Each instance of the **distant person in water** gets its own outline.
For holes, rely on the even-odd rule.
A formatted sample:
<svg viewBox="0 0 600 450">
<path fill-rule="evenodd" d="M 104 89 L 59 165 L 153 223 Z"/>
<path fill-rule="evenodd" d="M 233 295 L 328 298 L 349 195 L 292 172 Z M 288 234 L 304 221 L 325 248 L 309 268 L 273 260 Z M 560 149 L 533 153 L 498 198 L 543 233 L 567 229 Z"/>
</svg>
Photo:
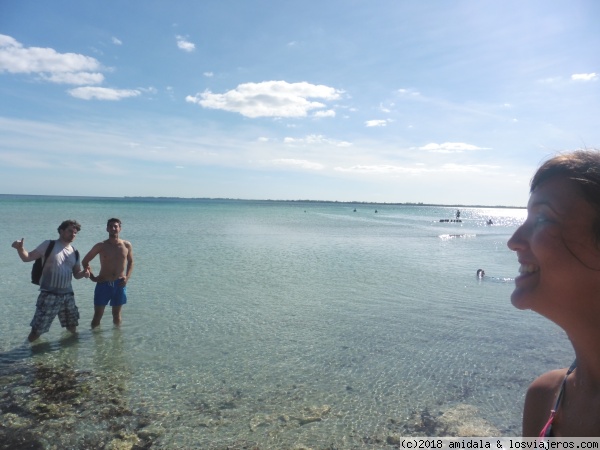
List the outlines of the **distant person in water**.
<svg viewBox="0 0 600 450">
<path fill-rule="evenodd" d="M 131 243 L 120 238 L 121 226 L 121 221 L 115 217 L 108 220 L 106 229 L 109 235 L 108 239 L 94 245 L 84 258 L 82 262 L 84 269 L 90 272 L 90 278 L 97 283 L 94 294 L 94 316 L 91 324 L 92 328 L 98 327 L 103 316 L 106 306 L 110 304 L 112 308 L 113 323 L 118 326 L 122 323 L 122 306 L 127 303 L 126 286 L 134 266 L 133 251 Z M 100 272 L 98 276 L 94 276 L 90 267 L 90 263 L 96 256 L 100 254 Z"/>
<path fill-rule="evenodd" d="M 476 275 L 478 279 L 482 279 L 485 275 L 485 271 L 482 269 L 478 269 L 476 273 Z"/>
<path fill-rule="evenodd" d="M 456 219 L 460 219 L 461 212 L 459 211 L 461 210 L 457 210 L 456 213 Z"/>
<path fill-rule="evenodd" d="M 570 367 L 551 371 L 540 376 L 529 386 L 525 399 L 523 417 L 523 436 L 581 437 L 600 436 L 600 150 L 581 150 L 553 157 L 542 165 L 532 178 L 526 219 L 509 240 L 508 247 L 516 253 L 520 268 L 510 300 L 516 308 L 533 311 L 549 319 L 564 330 L 572 345 L 576 360 Z"/>
</svg>

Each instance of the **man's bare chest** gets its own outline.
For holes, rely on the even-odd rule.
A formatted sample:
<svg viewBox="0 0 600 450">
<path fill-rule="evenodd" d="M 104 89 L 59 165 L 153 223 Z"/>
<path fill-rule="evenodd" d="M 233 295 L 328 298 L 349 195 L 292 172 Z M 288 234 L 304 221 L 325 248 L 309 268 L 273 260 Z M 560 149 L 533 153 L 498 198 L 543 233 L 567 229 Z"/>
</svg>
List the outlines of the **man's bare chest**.
<svg viewBox="0 0 600 450">
<path fill-rule="evenodd" d="M 127 255 L 127 249 L 124 244 L 121 243 L 117 244 L 113 244 L 105 243 L 101 251 L 101 259 L 114 261 L 115 260 L 125 259 Z"/>
</svg>

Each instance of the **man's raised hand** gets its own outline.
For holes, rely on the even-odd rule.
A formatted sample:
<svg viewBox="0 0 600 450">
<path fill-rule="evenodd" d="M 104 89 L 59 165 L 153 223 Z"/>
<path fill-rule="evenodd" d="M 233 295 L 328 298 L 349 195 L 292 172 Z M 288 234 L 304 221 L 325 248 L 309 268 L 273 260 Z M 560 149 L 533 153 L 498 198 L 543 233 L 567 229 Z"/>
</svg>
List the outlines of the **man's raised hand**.
<svg viewBox="0 0 600 450">
<path fill-rule="evenodd" d="M 12 243 L 12 247 L 18 250 L 21 249 L 23 249 L 24 242 L 24 238 L 23 238 L 19 241 L 15 241 Z"/>
</svg>

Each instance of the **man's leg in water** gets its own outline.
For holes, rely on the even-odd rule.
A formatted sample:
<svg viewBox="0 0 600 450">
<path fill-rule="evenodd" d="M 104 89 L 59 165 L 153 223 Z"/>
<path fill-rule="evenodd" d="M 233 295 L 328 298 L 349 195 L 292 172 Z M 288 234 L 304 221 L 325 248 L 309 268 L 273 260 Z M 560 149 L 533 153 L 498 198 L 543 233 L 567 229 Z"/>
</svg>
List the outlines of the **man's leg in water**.
<svg viewBox="0 0 600 450">
<path fill-rule="evenodd" d="M 40 337 L 40 334 L 35 331 L 33 327 L 31 331 L 31 332 L 28 337 L 28 341 L 30 342 L 34 342 L 36 340 Z"/>
<path fill-rule="evenodd" d="M 122 305 L 117 305 L 119 306 L 114 306 L 112 307 L 113 321 L 114 325 L 119 326 L 121 325 L 122 321 L 121 311 L 122 309 Z"/>
<path fill-rule="evenodd" d="M 92 329 L 98 327 L 102 318 L 103 314 L 104 314 L 105 306 L 101 306 L 95 305 L 94 308 L 94 316 L 91 325 Z"/>
</svg>

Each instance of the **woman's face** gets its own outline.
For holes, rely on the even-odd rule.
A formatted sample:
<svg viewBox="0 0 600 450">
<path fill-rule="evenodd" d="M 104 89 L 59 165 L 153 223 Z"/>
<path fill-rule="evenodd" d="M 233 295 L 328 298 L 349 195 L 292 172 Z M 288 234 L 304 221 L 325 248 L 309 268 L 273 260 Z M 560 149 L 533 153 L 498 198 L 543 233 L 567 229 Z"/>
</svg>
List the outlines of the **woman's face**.
<svg viewBox="0 0 600 450">
<path fill-rule="evenodd" d="M 540 184 L 531 195 L 528 204 L 528 213 L 526 221 L 518 228 L 508 242 L 508 247 L 516 252 L 520 264 L 519 275 L 515 280 L 515 288 L 511 296 L 512 305 L 520 309 L 531 309 L 552 319 L 561 317 L 592 297 L 600 294 L 600 252 L 597 247 L 592 231 L 592 226 L 596 217 L 594 209 L 582 196 L 580 189 L 576 184 L 564 177 L 556 176 Z"/>
</svg>

